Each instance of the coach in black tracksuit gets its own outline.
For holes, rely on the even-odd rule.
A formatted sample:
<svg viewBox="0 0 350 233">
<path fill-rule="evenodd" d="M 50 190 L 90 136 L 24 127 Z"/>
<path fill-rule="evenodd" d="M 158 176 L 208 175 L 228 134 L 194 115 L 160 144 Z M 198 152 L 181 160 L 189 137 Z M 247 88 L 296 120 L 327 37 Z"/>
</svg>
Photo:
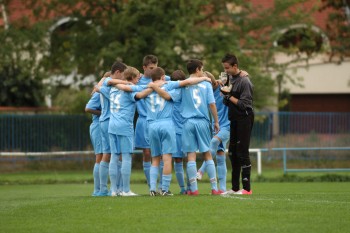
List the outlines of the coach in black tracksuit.
<svg viewBox="0 0 350 233">
<path fill-rule="evenodd" d="M 229 156 L 232 167 L 232 194 L 251 194 L 250 180 L 251 170 L 251 164 L 249 156 L 249 148 L 251 133 L 254 121 L 253 102 L 253 86 L 248 76 L 242 77 L 240 75 L 241 71 L 238 67 L 238 61 L 235 55 L 230 54 L 226 54 L 224 58 L 222 58 L 222 64 L 225 71 L 228 75 L 228 85 L 232 84 L 232 89 L 228 94 L 224 96 L 224 104 L 228 106 L 229 110 L 228 115 L 230 122 L 230 133 Z M 242 182 L 243 190 L 240 190 L 240 174 L 242 177 Z"/>
</svg>

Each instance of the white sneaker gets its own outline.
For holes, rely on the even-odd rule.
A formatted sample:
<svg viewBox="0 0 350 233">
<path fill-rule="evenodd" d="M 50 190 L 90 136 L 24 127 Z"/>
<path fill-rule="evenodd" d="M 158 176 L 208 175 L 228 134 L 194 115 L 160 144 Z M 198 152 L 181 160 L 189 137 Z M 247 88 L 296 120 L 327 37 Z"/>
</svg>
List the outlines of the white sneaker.
<svg viewBox="0 0 350 233">
<path fill-rule="evenodd" d="M 121 196 L 137 196 L 139 195 L 132 192 L 133 191 L 125 192 L 123 191 L 121 194 Z"/>
<path fill-rule="evenodd" d="M 112 198 L 113 197 L 117 196 L 121 196 L 122 192 L 123 191 L 118 190 L 111 193 Z"/>
<path fill-rule="evenodd" d="M 221 193 L 221 195 L 231 195 L 236 194 L 236 192 L 232 190 L 228 190 L 225 192 Z M 238 191 L 237 190 L 237 192 L 238 192 Z"/>
<path fill-rule="evenodd" d="M 198 172 L 196 174 L 196 178 L 197 180 L 201 180 L 203 175 L 203 174 L 199 169 Z"/>
<path fill-rule="evenodd" d="M 234 193 L 236 195 L 252 195 L 252 190 L 248 191 L 247 191 L 243 189 L 240 190 Z"/>
<path fill-rule="evenodd" d="M 111 194 L 112 198 L 113 197 L 117 196 L 117 192 L 113 191 Z"/>
</svg>

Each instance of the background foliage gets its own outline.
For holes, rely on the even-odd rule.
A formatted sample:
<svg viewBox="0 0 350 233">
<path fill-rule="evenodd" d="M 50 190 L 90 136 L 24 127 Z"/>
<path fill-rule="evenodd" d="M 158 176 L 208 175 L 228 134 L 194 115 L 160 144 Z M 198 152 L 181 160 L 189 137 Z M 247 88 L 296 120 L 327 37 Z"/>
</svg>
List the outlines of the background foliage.
<svg viewBox="0 0 350 233">
<path fill-rule="evenodd" d="M 169 74 L 176 69 L 185 69 L 186 59 L 197 58 L 204 60 L 205 69 L 217 76 L 222 69 L 221 59 L 225 53 L 230 52 L 238 56 L 241 68 L 249 72 L 255 87 L 255 109 L 261 109 L 272 104 L 271 99 L 276 87 L 280 102 L 287 101 L 280 93 L 284 93 L 283 84 L 286 79 L 294 81 L 297 86 L 300 81 L 297 77 L 287 76 L 285 70 L 292 63 L 308 59 L 312 54 L 309 49 L 306 57 L 300 56 L 286 64 L 278 64 L 275 58 L 277 53 L 282 52 L 289 54 L 306 52 L 275 45 L 281 35 L 279 31 L 295 24 L 311 25 L 310 13 L 317 9 L 305 10 L 302 4 L 306 0 L 274 0 L 274 8 L 254 7 L 248 1 L 238 0 L 227 1 L 221 0 L 166 0 L 162 1 L 152 0 L 143 1 L 139 0 L 120 1 L 114 0 L 91 0 L 81 1 L 67 0 L 63 1 L 59 0 L 44 1 L 40 0 L 31 0 L 26 2 L 28 9 L 32 9 L 34 24 L 16 24 L 11 22 L 8 30 L 0 29 L 1 41 L 13 41 L 13 43 L 6 43 L 6 47 L 1 46 L 1 52 L 7 57 L 0 65 L 0 74 L 8 81 L 1 87 L 2 91 L 1 105 L 25 105 L 38 106 L 43 104 L 44 87 L 41 81 L 55 75 L 73 75 L 73 82 L 78 83 L 86 77 L 92 75 L 97 81 L 104 71 L 109 70 L 112 63 L 117 59 L 122 59 L 126 64 L 134 66 L 142 72 L 142 58 L 147 54 L 154 54 L 158 56 L 160 65 Z M 39 93 L 32 94 L 34 102 L 18 101 L 23 98 L 15 88 L 22 85 L 26 88 L 35 86 Z M 53 27 L 61 19 L 68 18 L 66 23 Z M 309 46 L 312 41 L 305 40 L 302 45 Z M 50 87 L 51 92 L 57 93 L 57 88 Z M 35 83 L 23 82 L 22 79 L 28 79 Z M 77 91 L 69 96 L 80 96 Z M 274 79 L 271 74 L 278 75 L 279 79 Z M 9 4 L 12 0 L 6 0 L 5 4 Z M 8 67 L 16 71 L 11 73 Z M 30 56 L 23 56 L 24 52 Z M 55 103 L 63 102 L 54 100 Z M 11 95 L 6 92 L 15 93 Z"/>
</svg>

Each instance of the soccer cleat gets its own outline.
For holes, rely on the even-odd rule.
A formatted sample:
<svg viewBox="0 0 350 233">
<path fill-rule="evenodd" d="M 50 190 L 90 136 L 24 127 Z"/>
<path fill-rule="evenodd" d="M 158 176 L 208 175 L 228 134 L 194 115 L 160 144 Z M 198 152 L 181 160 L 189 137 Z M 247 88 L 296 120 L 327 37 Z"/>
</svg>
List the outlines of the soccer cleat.
<svg viewBox="0 0 350 233">
<path fill-rule="evenodd" d="M 211 192 L 211 195 L 222 195 L 220 194 L 225 193 L 221 190 L 217 190 L 213 189 Z"/>
<path fill-rule="evenodd" d="M 158 196 L 159 194 L 155 191 L 151 190 L 149 194 L 151 195 L 149 196 Z"/>
<path fill-rule="evenodd" d="M 236 195 L 251 195 L 252 194 L 252 190 L 248 191 L 247 191 L 243 189 L 240 190 L 234 193 Z"/>
<path fill-rule="evenodd" d="M 166 191 L 162 190 L 162 196 L 173 196 L 173 195 L 170 191 Z"/>
<path fill-rule="evenodd" d="M 193 192 L 189 190 L 188 192 L 187 190 L 187 195 L 191 196 L 195 196 L 199 195 L 199 191 L 198 190 L 194 191 Z"/>
<path fill-rule="evenodd" d="M 107 192 L 101 192 L 97 193 L 96 197 L 97 196 L 100 197 L 106 196 L 110 196 L 110 194 L 107 190 Z"/>
<path fill-rule="evenodd" d="M 232 195 L 236 193 L 237 192 L 232 190 L 228 190 L 225 192 L 221 193 L 221 195 Z"/>
<path fill-rule="evenodd" d="M 180 195 L 186 195 L 188 191 L 186 190 L 182 190 L 181 192 L 180 190 Z"/>
<path fill-rule="evenodd" d="M 203 174 L 199 169 L 198 172 L 196 174 L 196 178 L 197 180 L 201 180 L 203 176 Z"/>
<path fill-rule="evenodd" d="M 133 191 L 125 192 L 123 191 L 121 194 L 121 196 L 127 197 L 130 196 L 137 196 L 139 195 L 132 192 Z"/>
<path fill-rule="evenodd" d="M 98 196 L 98 193 L 100 192 L 95 191 L 97 192 L 93 192 L 92 195 L 94 197 Z"/>
</svg>

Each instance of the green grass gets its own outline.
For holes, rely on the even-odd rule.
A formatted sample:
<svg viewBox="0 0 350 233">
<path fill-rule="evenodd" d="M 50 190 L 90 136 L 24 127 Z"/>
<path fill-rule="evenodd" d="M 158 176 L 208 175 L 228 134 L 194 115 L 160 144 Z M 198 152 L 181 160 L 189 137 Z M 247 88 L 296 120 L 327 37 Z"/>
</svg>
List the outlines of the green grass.
<svg viewBox="0 0 350 233">
<path fill-rule="evenodd" d="M 81 184 L 47 184 L 25 185 L 0 185 L 0 232 L 82 232 L 86 233 L 91 232 L 202 232 L 289 232 L 348 232 L 350 225 L 348 218 L 350 207 L 350 185 L 346 182 L 300 182 L 286 183 L 253 182 L 253 196 L 224 197 L 207 195 L 210 191 L 209 182 L 199 182 L 200 196 L 194 197 L 178 195 L 171 197 L 149 197 L 146 185 L 138 182 L 131 184 L 132 191 L 143 195 L 138 197 L 90 197 L 93 186 L 91 183 Z M 67 173 L 56 176 L 72 179 L 76 176 L 78 180 L 85 177 L 80 173 Z M 39 174 L 21 174 L 29 180 Z M 171 190 L 176 193 L 178 189 L 176 184 L 172 184 Z M 20 174 L 13 174 L 17 180 Z"/>
<path fill-rule="evenodd" d="M 72 171 L 57 171 L 32 171 L 13 173 L 4 173 L 0 174 L 0 185 L 19 184 L 70 184 L 74 183 L 79 184 L 93 183 L 92 171 L 88 170 Z M 333 181 L 350 181 L 350 172 L 344 172 L 328 173 L 320 172 L 308 172 L 292 173 L 285 175 L 283 174 L 283 170 L 279 168 L 269 168 L 262 171 L 262 176 L 258 177 L 256 170 L 252 170 L 252 180 L 255 182 L 310 182 Z M 132 171 L 132 183 L 145 183 L 144 175 L 142 170 L 135 170 Z M 205 182 L 209 182 L 208 176 L 204 174 L 203 181 Z M 173 173 L 173 182 L 175 185 L 176 181 L 174 172 Z M 228 180 L 230 177 L 230 168 L 228 168 Z M 226 181 L 230 183 L 230 180 Z"/>
</svg>

